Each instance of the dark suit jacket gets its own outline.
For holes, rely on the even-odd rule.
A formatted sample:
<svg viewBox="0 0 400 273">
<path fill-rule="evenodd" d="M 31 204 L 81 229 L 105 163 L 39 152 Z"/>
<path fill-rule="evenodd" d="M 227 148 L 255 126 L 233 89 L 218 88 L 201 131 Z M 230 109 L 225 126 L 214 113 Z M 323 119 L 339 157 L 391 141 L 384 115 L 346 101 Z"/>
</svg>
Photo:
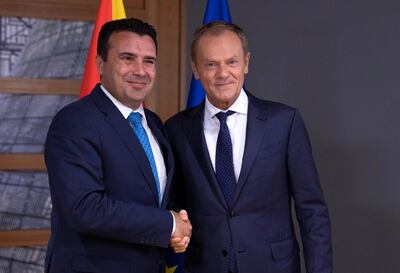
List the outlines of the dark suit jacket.
<svg viewBox="0 0 400 273">
<path fill-rule="evenodd" d="M 298 112 L 294 109 L 282 104 L 260 100 L 248 93 L 249 101 L 246 140 L 243 162 L 232 208 L 228 208 L 215 176 L 206 145 L 203 129 L 204 103 L 198 107 L 181 112 L 169 120 L 166 124 L 167 131 L 175 157 L 175 170 L 176 178 L 174 186 L 175 201 L 174 205 L 187 209 L 193 226 L 193 235 L 186 256 L 186 272 L 227 272 L 230 236 L 237 253 L 237 261 L 239 273 L 294 273 L 300 272 L 299 259 L 299 248 L 296 240 L 292 221 L 291 204 L 293 199 L 300 228 L 306 265 L 309 273 L 332 273 L 330 226 L 327 207 L 324 201 L 312 156 L 310 144 L 304 124 Z"/>
<path fill-rule="evenodd" d="M 160 146 L 165 160 L 168 179 L 161 208 L 158 208 L 157 189 L 148 160 L 132 128 L 108 97 L 107 97 L 97 85 L 90 95 L 63 108 L 55 117 L 50 127 L 45 146 L 45 158 L 48 171 L 51 195 L 53 207 L 51 229 L 51 238 L 49 242 L 46 260 L 46 272 L 62 273 L 67 272 L 147 272 L 152 273 L 159 272 L 163 267 L 163 248 L 168 246 L 173 224 L 173 219 L 169 211 L 165 210 L 173 169 L 173 159 L 169 145 L 166 140 L 161 121 L 152 111 L 145 110 L 147 121 Z"/>
</svg>

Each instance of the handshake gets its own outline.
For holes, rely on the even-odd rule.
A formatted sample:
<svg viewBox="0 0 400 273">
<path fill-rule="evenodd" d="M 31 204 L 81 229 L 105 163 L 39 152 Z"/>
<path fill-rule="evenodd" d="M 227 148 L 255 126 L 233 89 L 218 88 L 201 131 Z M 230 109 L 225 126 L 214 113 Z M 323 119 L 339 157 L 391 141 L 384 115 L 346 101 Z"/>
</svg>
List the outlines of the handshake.
<svg viewBox="0 0 400 273">
<path fill-rule="evenodd" d="M 175 212 L 176 211 L 171 211 L 174 217 L 175 221 L 175 230 L 172 235 L 170 241 L 170 245 L 173 249 L 175 253 L 180 253 L 185 252 L 185 251 L 188 246 L 191 237 L 192 231 L 192 226 L 189 219 L 188 214 L 185 210 L 180 210 L 179 213 Z"/>
</svg>

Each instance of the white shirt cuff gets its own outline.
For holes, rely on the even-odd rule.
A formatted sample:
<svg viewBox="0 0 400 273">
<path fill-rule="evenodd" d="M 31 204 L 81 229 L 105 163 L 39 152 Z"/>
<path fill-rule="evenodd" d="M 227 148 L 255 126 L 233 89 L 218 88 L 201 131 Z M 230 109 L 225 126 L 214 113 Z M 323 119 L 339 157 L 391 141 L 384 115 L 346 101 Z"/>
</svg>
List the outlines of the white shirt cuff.
<svg viewBox="0 0 400 273">
<path fill-rule="evenodd" d="M 173 227 L 172 231 L 171 236 L 174 234 L 176 227 L 175 218 L 173 213 L 172 212 L 172 211 L 169 212 L 171 213 L 173 220 Z"/>
</svg>

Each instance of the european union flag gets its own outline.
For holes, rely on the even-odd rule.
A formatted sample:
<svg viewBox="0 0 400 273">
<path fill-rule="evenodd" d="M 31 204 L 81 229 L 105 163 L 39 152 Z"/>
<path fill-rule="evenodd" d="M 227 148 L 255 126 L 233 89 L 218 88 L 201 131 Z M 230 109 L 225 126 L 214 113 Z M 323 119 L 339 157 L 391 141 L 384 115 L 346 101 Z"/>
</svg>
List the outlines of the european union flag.
<svg viewBox="0 0 400 273">
<path fill-rule="evenodd" d="M 231 18 L 228 4 L 228 0 L 208 0 L 203 20 L 203 25 L 215 21 L 222 21 L 230 23 L 231 22 Z M 187 103 L 187 108 L 190 108 L 196 106 L 201 103 L 205 96 L 205 92 L 199 80 L 196 80 L 193 75 L 192 76 Z"/>
</svg>

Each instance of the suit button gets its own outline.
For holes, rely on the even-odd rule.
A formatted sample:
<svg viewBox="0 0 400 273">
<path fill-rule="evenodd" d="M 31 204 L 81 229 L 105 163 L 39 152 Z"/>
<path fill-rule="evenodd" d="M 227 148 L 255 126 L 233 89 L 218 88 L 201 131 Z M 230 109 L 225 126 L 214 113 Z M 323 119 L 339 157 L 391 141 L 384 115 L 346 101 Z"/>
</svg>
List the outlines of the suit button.
<svg viewBox="0 0 400 273">
<path fill-rule="evenodd" d="M 229 214 L 230 218 L 232 218 L 236 216 L 236 215 L 234 211 L 230 211 Z"/>
<path fill-rule="evenodd" d="M 228 251 L 225 249 L 224 248 L 221 252 L 224 258 L 225 257 L 228 255 Z"/>
</svg>

